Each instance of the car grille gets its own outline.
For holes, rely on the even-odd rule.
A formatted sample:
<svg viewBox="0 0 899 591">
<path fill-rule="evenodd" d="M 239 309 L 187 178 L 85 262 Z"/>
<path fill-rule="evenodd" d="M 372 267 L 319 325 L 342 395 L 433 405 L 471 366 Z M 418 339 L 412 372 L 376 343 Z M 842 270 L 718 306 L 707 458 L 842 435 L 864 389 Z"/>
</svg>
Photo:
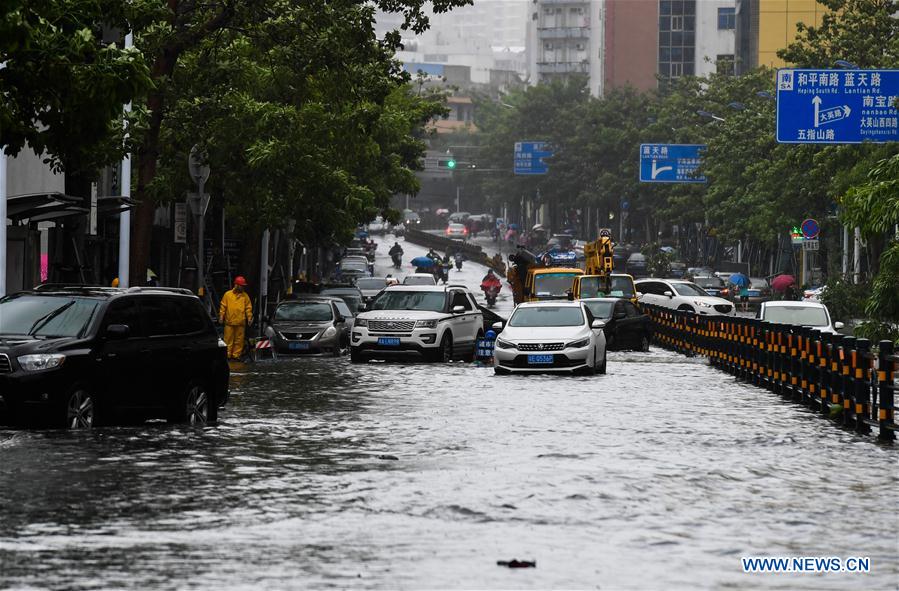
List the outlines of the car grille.
<svg viewBox="0 0 899 591">
<path fill-rule="evenodd" d="M 733 308 L 733 306 L 728 304 L 721 304 L 719 305 L 715 305 L 714 307 L 716 311 L 723 314 L 727 314 L 731 312 Z"/>
<path fill-rule="evenodd" d="M 0 354 L 0 373 L 11 373 L 12 371 L 11 363 L 8 356 L 4 354 Z"/>
<path fill-rule="evenodd" d="M 369 331 L 374 332 L 395 332 L 412 331 L 415 325 L 415 321 L 381 321 L 369 320 L 368 325 Z"/>
<path fill-rule="evenodd" d="M 564 349 L 564 343 L 542 343 L 538 344 L 532 343 L 519 343 L 517 346 L 518 350 L 525 351 L 559 351 Z"/>
<path fill-rule="evenodd" d="M 281 332 L 282 336 L 286 339 L 291 340 L 312 340 L 316 336 L 317 332 L 301 333 Z"/>
</svg>

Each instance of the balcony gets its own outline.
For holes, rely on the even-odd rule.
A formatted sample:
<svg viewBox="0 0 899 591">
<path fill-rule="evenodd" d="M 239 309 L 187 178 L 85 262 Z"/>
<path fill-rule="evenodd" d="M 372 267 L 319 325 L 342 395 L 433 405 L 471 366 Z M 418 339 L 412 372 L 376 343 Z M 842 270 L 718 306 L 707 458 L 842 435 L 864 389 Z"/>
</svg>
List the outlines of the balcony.
<svg viewBox="0 0 899 591">
<path fill-rule="evenodd" d="M 537 62 L 537 67 L 538 73 L 544 74 L 557 73 L 589 73 L 589 63 L 586 61 L 558 61 L 556 62 Z"/>
<path fill-rule="evenodd" d="M 542 40 L 551 39 L 586 39 L 590 37 L 590 27 L 540 27 L 538 30 L 538 38 Z"/>
</svg>

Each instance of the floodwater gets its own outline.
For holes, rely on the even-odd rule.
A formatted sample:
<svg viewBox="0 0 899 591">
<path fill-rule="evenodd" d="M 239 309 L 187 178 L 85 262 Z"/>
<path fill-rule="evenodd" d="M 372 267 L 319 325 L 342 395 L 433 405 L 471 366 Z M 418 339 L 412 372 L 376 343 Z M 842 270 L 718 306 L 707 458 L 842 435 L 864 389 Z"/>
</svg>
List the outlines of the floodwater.
<svg viewBox="0 0 899 591">
<path fill-rule="evenodd" d="M 600 589 L 893 589 L 897 587 L 897 458 L 895 449 L 841 430 L 827 421 L 764 390 L 740 384 L 701 361 L 657 350 L 609 354 L 609 375 L 593 377 L 495 377 L 490 368 L 461 364 L 350 364 L 347 359 L 286 359 L 233 367 L 231 401 L 218 426 L 197 430 L 158 423 L 81 432 L 0 430 L 0 588 L 43 589 L 450 589 L 569 588 Z M 745 574 L 741 556 L 869 556 L 871 573 L 797 574 Z M 508 569 L 495 562 L 514 559 L 536 561 L 536 568 Z"/>
</svg>

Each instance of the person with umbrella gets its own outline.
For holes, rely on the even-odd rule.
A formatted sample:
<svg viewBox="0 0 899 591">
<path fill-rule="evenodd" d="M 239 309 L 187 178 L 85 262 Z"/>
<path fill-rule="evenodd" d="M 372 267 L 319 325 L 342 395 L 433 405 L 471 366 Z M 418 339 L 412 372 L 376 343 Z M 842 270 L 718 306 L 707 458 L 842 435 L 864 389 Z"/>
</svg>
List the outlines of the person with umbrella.
<svg viewBox="0 0 899 591">
<path fill-rule="evenodd" d="M 743 312 L 747 312 L 749 305 L 749 290 L 751 286 L 751 282 L 747 276 L 741 273 L 733 273 L 729 279 L 729 283 L 738 288 L 740 305 Z"/>
<path fill-rule="evenodd" d="M 775 277 L 771 282 L 771 287 L 773 291 L 784 294 L 784 299 L 789 300 L 798 300 L 798 289 L 796 285 L 796 278 L 792 275 L 783 274 Z"/>
</svg>

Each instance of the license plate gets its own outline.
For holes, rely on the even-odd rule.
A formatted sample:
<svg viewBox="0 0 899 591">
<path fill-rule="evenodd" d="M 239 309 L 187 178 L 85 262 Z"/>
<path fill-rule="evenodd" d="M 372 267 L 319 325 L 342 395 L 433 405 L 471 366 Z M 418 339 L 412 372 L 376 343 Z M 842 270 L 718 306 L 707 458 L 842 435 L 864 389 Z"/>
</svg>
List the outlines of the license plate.
<svg viewBox="0 0 899 591">
<path fill-rule="evenodd" d="M 762 293 L 758 290 L 748 290 L 747 295 L 751 297 L 759 297 Z"/>
<path fill-rule="evenodd" d="M 529 364 L 552 364 L 554 361 L 554 355 L 528 355 L 527 360 Z"/>
<path fill-rule="evenodd" d="M 378 345 L 385 346 L 400 346 L 400 338 L 392 337 L 378 337 Z"/>
<path fill-rule="evenodd" d="M 308 343 L 289 343 L 288 346 L 290 350 L 306 350 L 310 348 L 310 344 Z"/>
</svg>

